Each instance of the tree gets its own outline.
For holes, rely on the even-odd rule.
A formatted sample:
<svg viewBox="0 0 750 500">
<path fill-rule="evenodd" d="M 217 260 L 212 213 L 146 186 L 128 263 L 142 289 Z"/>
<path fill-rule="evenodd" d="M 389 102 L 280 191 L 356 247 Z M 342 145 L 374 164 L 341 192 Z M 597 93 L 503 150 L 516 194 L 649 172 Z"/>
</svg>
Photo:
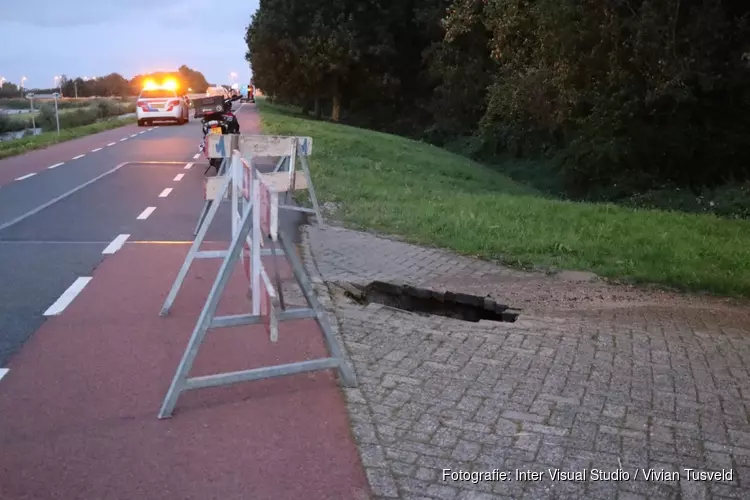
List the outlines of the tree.
<svg viewBox="0 0 750 500">
<path fill-rule="evenodd" d="M 209 85 L 204 75 L 200 72 L 192 69 L 183 64 L 177 71 L 165 72 L 158 72 L 134 76 L 130 82 L 132 95 L 136 95 L 140 94 L 147 79 L 151 79 L 158 83 L 170 78 L 176 79 L 180 84 L 182 90 L 186 91 L 190 87 L 193 92 L 200 93 L 205 92 Z"/>
<path fill-rule="evenodd" d="M 200 93 L 205 92 L 209 85 L 204 75 L 200 72 L 192 69 L 185 65 L 183 65 L 178 68 L 178 73 L 181 80 L 183 81 L 186 88 L 192 88 L 193 92 Z"/>
<path fill-rule="evenodd" d="M 22 93 L 17 85 L 11 82 L 5 81 L 0 86 L 0 98 L 14 98 L 21 97 Z"/>
<path fill-rule="evenodd" d="M 573 196 L 621 196 L 670 183 L 689 187 L 717 185 L 729 179 L 750 179 L 750 141 L 744 139 L 750 124 L 750 5 L 744 0 L 629 0 L 615 2 L 596 0 L 350 0 L 297 2 L 286 0 L 262 0 L 246 31 L 247 53 L 258 86 L 272 98 L 320 112 L 321 101 L 330 106 L 332 118 L 443 143 L 469 138 L 476 154 L 494 157 L 507 153 L 549 159 Z"/>
</svg>

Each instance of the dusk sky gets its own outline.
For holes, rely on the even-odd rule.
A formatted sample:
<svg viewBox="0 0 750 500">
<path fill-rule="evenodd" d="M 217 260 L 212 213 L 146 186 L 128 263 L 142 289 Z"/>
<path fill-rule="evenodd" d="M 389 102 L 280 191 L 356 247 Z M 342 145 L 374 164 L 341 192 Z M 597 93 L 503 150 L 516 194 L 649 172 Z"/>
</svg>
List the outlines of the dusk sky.
<svg viewBox="0 0 750 500">
<path fill-rule="evenodd" d="M 95 77 L 117 72 L 128 78 L 143 72 L 176 70 L 182 63 L 202 72 L 211 83 L 230 84 L 230 72 L 238 73 L 239 82 L 249 82 L 251 71 L 245 59 L 246 46 L 244 39 L 245 30 L 260 0 L 247 0 L 236 2 L 211 2 L 203 0 L 38 0 L 29 3 L 15 0 L 0 0 L 0 30 L 3 42 L 0 52 L 0 76 L 18 85 L 23 76 L 28 77 L 24 86 L 32 88 L 53 87 L 55 75 Z M 217 23 L 208 22 L 216 17 Z M 205 26 L 215 27 L 206 31 Z"/>
</svg>

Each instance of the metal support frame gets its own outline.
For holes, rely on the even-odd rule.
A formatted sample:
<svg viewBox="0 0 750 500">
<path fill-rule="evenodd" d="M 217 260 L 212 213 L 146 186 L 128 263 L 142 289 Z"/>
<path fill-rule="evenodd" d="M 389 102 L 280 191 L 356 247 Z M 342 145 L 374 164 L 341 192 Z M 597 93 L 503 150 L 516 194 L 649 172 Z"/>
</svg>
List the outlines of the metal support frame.
<svg viewBox="0 0 750 500">
<path fill-rule="evenodd" d="M 226 175 L 230 161 L 226 161 L 227 166 L 223 167 L 225 172 L 224 179 L 219 190 L 219 196 L 215 203 L 204 203 L 204 213 L 198 226 L 198 232 L 179 271 L 177 276 L 171 287 L 160 312 L 161 317 L 167 315 L 182 286 L 191 266 L 195 259 L 207 259 L 226 258 L 229 254 L 228 250 L 207 250 L 201 251 L 200 248 L 205 239 L 208 230 L 218 211 L 221 201 L 232 183 L 232 175 Z M 274 249 L 264 248 L 259 252 L 261 256 L 273 255 Z M 237 231 L 233 222 L 233 237 Z M 250 203 L 246 206 L 251 210 L 253 205 Z M 280 251 L 276 250 L 275 255 L 281 255 Z M 237 218 L 234 212 L 231 217 Z"/>
<path fill-rule="evenodd" d="M 324 310 L 318 301 L 311 283 L 301 261 L 297 255 L 293 244 L 282 231 L 278 230 L 278 239 L 309 307 L 278 312 L 277 319 L 279 323 L 307 318 L 315 318 L 323 334 L 329 357 L 247 370 L 189 378 L 189 372 L 209 329 L 215 328 L 250 325 L 263 323 L 268 320 L 256 312 L 256 303 L 261 299 L 257 294 L 253 298 L 254 313 L 219 317 L 215 316 L 220 298 L 240 258 L 242 249 L 253 227 L 253 246 L 256 250 L 252 258 L 253 265 L 262 267 L 258 252 L 261 234 L 258 223 L 259 213 L 257 208 L 253 212 L 253 207 L 258 198 L 253 195 L 251 203 L 246 204 L 238 227 L 198 319 L 158 415 L 160 419 L 171 417 L 180 395 L 184 391 L 202 388 L 213 387 L 325 369 L 337 369 L 342 385 L 354 388 L 357 384 L 355 374 L 345 361 Z M 218 204 L 211 206 L 207 223 L 201 227 L 201 233 L 205 233 Z M 227 189 L 230 179 L 228 175 L 223 187 Z M 257 175 L 253 172 L 254 182 Z"/>
<path fill-rule="evenodd" d="M 297 138 L 294 138 L 292 148 L 288 156 L 282 156 L 275 167 L 272 173 L 288 172 L 289 176 L 289 185 L 294 187 L 294 180 L 297 172 L 296 165 L 298 157 L 303 168 L 302 169 L 307 181 L 308 190 L 313 208 L 309 208 L 292 205 L 292 189 L 288 190 L 285 194 L 285 200 L 286 204 L 279 205 L 279 209 L 301 212 L 311 214 L 315 216 L 319 225 L 324 226 L 325 222 L 322 216 L 313 184 L 308 162 L 307 157 L 301 150 L 300 145 Z M 286 165 L 286 169 L 282 168 Z"/>
<path fill-rule="evenodd" d="M 238 187 L 242 182 L 238 169 L 234 163 L 238 150 L 227 151 L 226 147 L 222 144 L 222 162 L 217 176 L 224 177 L 219 193 L 215 200 L 206 200 L 201 211 L 194 233 L 195 238 L 179 272 L 171 288 L 160 312 L 161 317 L 167 315 L 195 259 L 225 258 L 228 254 L 226 250 L 199 251 L 200 247 L 204 240 L 208 229 L 216 214 L 220 205 L 225 199 L 227 190 L 232 186 L 231 204 L 232 208 L 232 237 L 236 235 L 238 223 L 241 211 L 237 195 Z M 298 156 L 307 182 L 307 187 L 313 207 L 312 209 L 288 204 L 279 204 L 279 209 L 291 210 L 315 215 L 319 225 L 324 225 L 308 164 L 307 156 L 300 145 L 297 137 L 292 137 L 288 155 L 279 157 L 272 173 L 289 172 L 289 186 L 294 186 L 295 167 Z M 238 143 L 241 136 L 233 135 L 222 135 L 217 137 L 232 144 Z M 268 248 L 264 248 L 259 251 L 261 256 L 272 255 L 274 251 Z M 289 189 L 286 193 L 287 202 L 290 202 L 291 194 Z M 275 249 L 275 255 L 281 255 L 282 249 Z M 289 166 L 287 170 L 281 170 L 285 165 Z M 252 158 L 248 158 L 248 163 L 252 164 Z M 257 173 L 253 167 L 253 178 Z M 209 147 L 209 157 L 213 154 Z"/>
<path fill-rule="evenodd" d="M 196 236 L 200 230 L 201 226 L 205 220 L 209 210 L 214 200 L 205 200 L 204 204 L 199 216 L 197 224 L 192 235 Z M 228 158 L 223 158 L 217 176 L 220 177 L 226 175 L 229 163 Z"/>
</svg>

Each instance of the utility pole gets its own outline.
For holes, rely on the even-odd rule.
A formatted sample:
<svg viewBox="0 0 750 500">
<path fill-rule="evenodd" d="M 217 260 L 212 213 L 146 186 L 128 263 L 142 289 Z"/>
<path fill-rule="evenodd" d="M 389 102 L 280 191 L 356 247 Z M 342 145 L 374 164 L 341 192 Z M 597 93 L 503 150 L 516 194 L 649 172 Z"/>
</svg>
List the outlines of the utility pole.
<svg viewBox="0 0 750 500">
<path fill-rule="evenodd" d="M 60 133 L 59 115 L 58 102 L 58 96 L 59 98 L 61 94 L 55 93 L 53 95 L 55 106 L 55 113 L 57 129 L 57 134 L 59 137 Z"/>
<path fill-rule="evenodd" d="M 31 93 L 26 94 L 30 101 L 30 111 L 32 122 L 32 129 L 36 129 L 35 124 L 33 101 L 34 93 L 29 92 Z"/>
<path fill-rule="evenodd" d="M 75 96 L 76 100 L 78 98 L 77 83 L 76 79 L 75 81 L 74 79 L 74 84 Z"/>
</svg>

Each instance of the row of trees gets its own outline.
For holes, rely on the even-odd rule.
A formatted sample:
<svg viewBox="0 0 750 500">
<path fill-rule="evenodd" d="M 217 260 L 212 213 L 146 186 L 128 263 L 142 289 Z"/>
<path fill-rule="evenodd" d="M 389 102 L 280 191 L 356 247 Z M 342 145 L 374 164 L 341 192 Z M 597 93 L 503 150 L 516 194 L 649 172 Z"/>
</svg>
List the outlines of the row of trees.
<svg viewBox="0 0 750 500">
<path fill-rule="evenodd" d="M 53 89 L 24 89 L 38 93 L 50 93 L 60 91 L 64 97 L 125 97 L 137 95 L 141 92 L 145 78 L 151 78 L 159 82 L 169 77 L 176 78 L 186 90 L 191 87 L 195 93 L 205 92 L 208 86 L 206 79 L 202 73 L 183 65 L 177 71 L 169 72 L 161 72 L 142 75 L 137 75 L 129 80 L 118 73 L 112 73 L 105 76 L 88 79 L 84 79 L 80 77 L 70 78 L 64 75 L 60 79 L 59 88 Z M 9 82 L 5 83 L 0 89 L 0 98 L 8 98 L 23 97 L 23 92 L 19 87 Z"/>
<path fill-rule="evenodd" d="M 333 118 L 445 144 L 461 142 L 470 153 L 485 157 L 510 154 L 519 157 L 549 158 L 572 196 L 597 194 L 611 199 L 665 185 L 697 187 L 712 186 L 750 178 L 750 35 L 750 4 L 745 0 L 316 0 L 306 2 L 263 0 L 246 31 L 247 55 L 258 87 L 270 97 L 321 113 L 328 106 Z"/>
</svg>

